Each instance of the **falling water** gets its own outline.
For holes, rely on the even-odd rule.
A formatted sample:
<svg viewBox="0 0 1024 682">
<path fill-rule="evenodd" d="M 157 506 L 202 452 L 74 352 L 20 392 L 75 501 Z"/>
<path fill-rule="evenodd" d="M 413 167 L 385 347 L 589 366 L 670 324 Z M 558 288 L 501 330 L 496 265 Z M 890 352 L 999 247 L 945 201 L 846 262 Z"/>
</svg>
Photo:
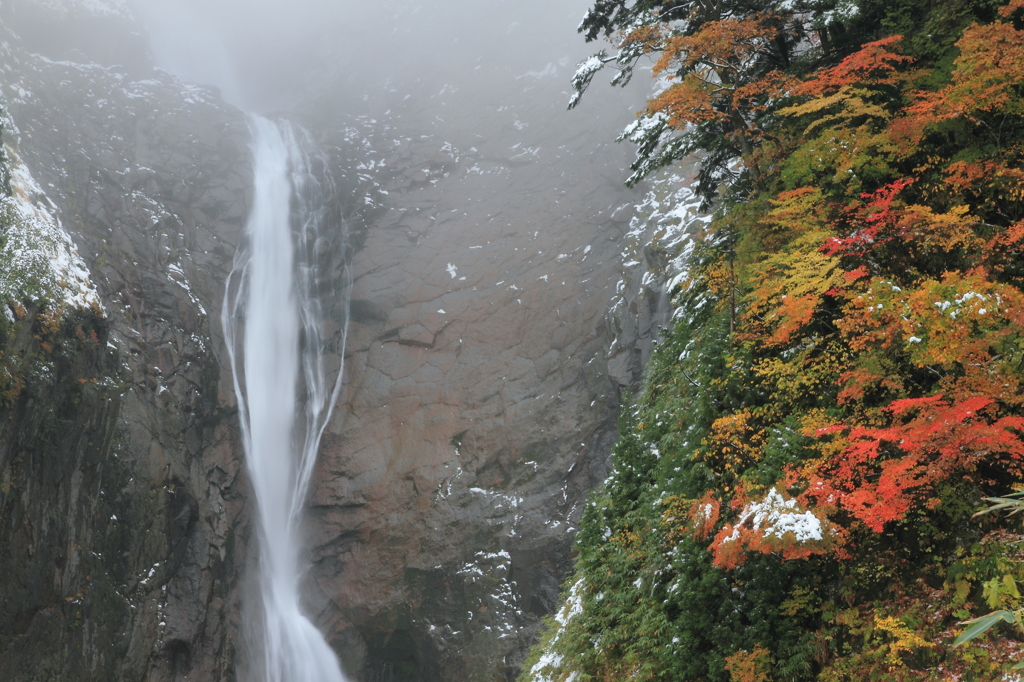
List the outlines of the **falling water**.
<svg viewBox="0 0 1024 682">
<path fill-rule="evenodd" d="M 328 216 L 325 201 L 334 190 L 323 158 L 303 130 L 254 116 L 251 121 L 255 169 L 255 194 L 245 236 L 226 288 L 223 322 L 233 374 L 247 464 L 255 495 L 259 527 L 260 618 L 256 628 L 259 640 L 250 643 L 253 677 L 268 682 L 345 682 L 336 656 L 301 607 L 302 549 L 300 531 L 302 512 L 322 435 L 340 391 L 347 310 L 345 271 L 334 277 L 328 270 L 330 240 L 340 236 L 325 229 Z M 339 301 L 342 309 L 340 322 L 325 320 Z"/>
</svg>

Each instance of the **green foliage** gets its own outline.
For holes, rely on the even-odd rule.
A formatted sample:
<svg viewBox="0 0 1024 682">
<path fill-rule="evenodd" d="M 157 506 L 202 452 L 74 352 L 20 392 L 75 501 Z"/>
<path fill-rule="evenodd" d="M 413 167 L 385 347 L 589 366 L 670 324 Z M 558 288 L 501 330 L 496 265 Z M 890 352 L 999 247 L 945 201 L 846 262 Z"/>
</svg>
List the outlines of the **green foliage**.
<svg viewBox="0 0 1024 682">
<path fill-rule="evenodd" d="M 693 286 L 683 297 L 691 321 L 677 325 L 664 339 L 650 367 L 649 390 L 634 409 L 624 409 L 611 472 L 603 490 L 591 498 L 584 512 L 577 541 L 581 552 L 572 581 L 583 609 L 549 646 L 563 656 L 562 677 L 578 671 L 580 680 L 629 679 L 729 680 L 726 659 L 735 652 L 764 646 L 790 680 L 807 679 L 813 656 L 812 643 L 799 626 L 808 619 L 809 611 L 792 600 L 791 593 L 806 594 L 822 579 L 823 566 L 785 562 L 765 555 L 730 573 L 716 569 L 706 541 L 680 529 L 679 501 L 699 495 L 715 477 L 707 465 L 689 455 L 705 438 L 718 415 L 745 399 L 738 389 L 745 374 L 741 359 L 728 357 L 728 315 L 711 312 L 706 290 Z M 723 245 L 711 243 L 706 250 L 713 253 Z M 713 393 L 703 387 L 714 384 L 721 390 Z"/>
<path fill-rule="evenodd" d="M 876 39 L 885 35 L 903 35 L 907 37 L 907 53 L 936 67 L 939 72 L 936 77 L 948 77 L 957 52 L 955 42 L 966 27 L 973 22 L 990 23 L 996 19 L 996 10 L 1007 3 L 1002 0 L 948 0 L 936 3 L 923 3 L 916 0 L 862 0 L 859 24 L 874 31 L 870 39 Z"/>
</svg>

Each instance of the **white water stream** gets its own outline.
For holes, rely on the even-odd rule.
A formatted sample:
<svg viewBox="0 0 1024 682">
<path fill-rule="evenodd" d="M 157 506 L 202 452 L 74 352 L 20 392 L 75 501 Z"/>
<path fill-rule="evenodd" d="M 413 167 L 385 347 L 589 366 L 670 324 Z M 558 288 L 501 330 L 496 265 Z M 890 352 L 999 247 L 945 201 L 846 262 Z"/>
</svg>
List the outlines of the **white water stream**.
<svg viewBox="0 0 1024 682">
<path fill-rule="evenodd" d="M 261 614 L 249 647 L 252 678 L 264 682 L 346 682 L 335 654 L 302 609 L 301 582 L 305 564 L 300 532 L 303 509 L 321 438 L 340 391 L 348 302 L 342 302 L 343 320 L 338 324 L 325 321 L 325 312 L 339 292 L 320 267 L 327 238 L 321 233 L 328 214 L 323 201 L 333 192 L 322 156 L 302 130 L 254 116 L 251 121 L 255 170 L 255 192 L 245 237 L 227 284 L 222 318 L 233 373 L 248 471 L 254 489 L 259 530 L 259 574 L 260 604 L 247 610 Z M 319 180 L 309 166 L 318 165 Z M 333 340 L 341 347 L 328 348 Z"/>
</svg>

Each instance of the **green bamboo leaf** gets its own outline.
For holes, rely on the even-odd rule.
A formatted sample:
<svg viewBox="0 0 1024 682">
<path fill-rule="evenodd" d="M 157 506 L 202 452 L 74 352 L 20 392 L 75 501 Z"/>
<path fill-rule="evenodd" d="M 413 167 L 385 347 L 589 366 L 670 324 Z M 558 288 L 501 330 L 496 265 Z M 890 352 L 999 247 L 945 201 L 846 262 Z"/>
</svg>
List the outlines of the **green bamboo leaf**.
<svg viewBox="0 0 1024 682">
<path fill-rule="evenodd" d="M 975 513 L 975 517 L 982 515 L 999 511 L 1010 510 L 1010 516 L 1024 510 L 1024 500 L 1020 499 L 1011 499 L 1007 497 L 992 497 L 983 499 L 994 504 Z"/>
<path fill-rule="evenodd" d="M 964 622 L 963 625 L 969 626 L 953 641 L 953 646 L 959 646 L 981 635 L 986 632 L 998 622 L 1003 621 L 1011 624 L 1015 622 L 1015 617 L 1013 612 L 1003 610 L 994 612 L 982 617 Z"/>
</svg>

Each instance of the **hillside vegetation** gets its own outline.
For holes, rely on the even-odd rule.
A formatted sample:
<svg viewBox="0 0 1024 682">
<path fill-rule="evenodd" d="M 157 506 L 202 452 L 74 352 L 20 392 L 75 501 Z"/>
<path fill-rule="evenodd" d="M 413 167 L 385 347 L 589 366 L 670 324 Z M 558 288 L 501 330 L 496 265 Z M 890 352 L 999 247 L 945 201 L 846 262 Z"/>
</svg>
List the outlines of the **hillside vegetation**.
<svg viewBox="0 0 1024 682">
<path fill-rule="evenodd" d="M 579 531 L 577 564 L 566 585 L 565 602 L 522 674 L 530 681 L 653 680 L 703 681 L 1015 680 L 1024 631 L 1018 623 L 1024 567 L 1024 535 L 1019 518 L 1000 511 L 976 513 L 1024 486 L 1024 0 L 907 0 L 832 2 L 598 0 L 580 27 L 589 39 L 608 37 L 618 52 L 602 52 L 581 66 L 574 84 L 581 95 L 601 68 L 617 68 L 620 83 L 648 56 L 663 87 L 624 135 L 639 147 L 632 182 L 694 152 L 702 161 L 695 187 L 716 217 L 693 244 L 688 279 L 672 292 L 678 312 L 649 366 L 645 391 L 622 415 L 612 474 L 588 503 Z M 965 642 L 963 622 L 994 612 Z"/>
</svg>

